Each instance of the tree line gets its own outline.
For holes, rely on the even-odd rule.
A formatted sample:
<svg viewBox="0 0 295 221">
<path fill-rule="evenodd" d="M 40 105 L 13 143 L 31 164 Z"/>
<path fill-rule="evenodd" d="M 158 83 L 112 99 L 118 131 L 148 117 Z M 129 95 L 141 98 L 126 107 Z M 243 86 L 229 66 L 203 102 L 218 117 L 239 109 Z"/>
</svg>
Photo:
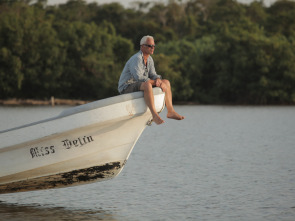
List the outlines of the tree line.
<svg viewBox="0 0 295 221">
<path fill-rule="evenodd" d="M 139 50 L 139 42 L 142 36 L 147 34 L 154 36 L 157 46 L 153 56 L 157 72 L 172 82 L 174 101 L 196 102 L 204 104 L 295 104 L 295 2 L 287 0 L 280 0 L 268 7 L 264 6 L 263 1 L 242 4 L 234 0 L 204 0 L 170 1 L 166 4 L 150 2 L 137 2 L 133 8 L 125 8 L 119 3 L 101 4 L 87 3 L 83 0 L 70 0 L 66 3 L 54 6 L 47 5 L 47 0 L 0 0 L 0 99 L 25 98 L 44 99 L 53 96 L 60 98 L 95 100 L 117 95 L 117 83 L 125 63 L 133 53 Z"/>
</svg>

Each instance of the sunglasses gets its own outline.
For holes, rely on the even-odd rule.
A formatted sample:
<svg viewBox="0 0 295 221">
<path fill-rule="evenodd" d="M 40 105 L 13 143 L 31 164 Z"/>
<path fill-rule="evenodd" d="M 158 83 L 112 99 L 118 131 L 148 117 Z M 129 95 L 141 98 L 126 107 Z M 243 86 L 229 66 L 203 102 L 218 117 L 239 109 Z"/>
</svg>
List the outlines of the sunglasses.
<svg viewBox="0 0 295 221">
<path fill-rule="evenodd" d="M 146 46 L 150 48 L 155 48 L 156 46 L 157 45 L 152 45 L 144 44 L 144 46 Z"/>
</svg>

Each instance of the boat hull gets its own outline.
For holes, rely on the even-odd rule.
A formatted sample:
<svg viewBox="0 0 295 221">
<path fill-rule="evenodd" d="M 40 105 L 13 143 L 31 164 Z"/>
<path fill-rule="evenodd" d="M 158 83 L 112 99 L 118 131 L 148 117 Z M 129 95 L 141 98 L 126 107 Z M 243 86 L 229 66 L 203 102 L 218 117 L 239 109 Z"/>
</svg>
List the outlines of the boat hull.
<svg viewBox="0 0 295 221">
<path fill-rule="evenodd" d="M 0 164 L 1 168 L 0 177 L 0 193 L 9 193 L 54 188 L 72 186 L 100 181 L 112 178 L 118 175 L 123 168 L 135 144 L 145 128 L 150 121 L 152 116 L 145 104 L 142 92 L 137 92 L 129 95 L 123 95 L 84 105 L 67 110 L 55 118 L 9 130 L 0 133 L 0 139 L 5 140 L 0 148 Z M 160 89 L 154 89 L 155 99 L 155 105 L 158 112 L 162 111 L 164 107 L 164 94 Z"/>
<path fill-rule="evenodd" d="M 89 183 L 96 182 L 112 178 L 118 175 L 126 162 L 115 162 L 113 163 L 108 163 L 104 165 L 98 166 L 94 166 L 89 168 L 74 170 L 67 172 L 60 173 L 51 175 L 37 177 L 19 181 L 8 183 L 0 185 L 0 191 L 3 195 L 3 193 L 11 193 L 28 191 L 41 190 L 55 188 L 67 187 L 77 185 L 85 184 Z"/>
</svg>

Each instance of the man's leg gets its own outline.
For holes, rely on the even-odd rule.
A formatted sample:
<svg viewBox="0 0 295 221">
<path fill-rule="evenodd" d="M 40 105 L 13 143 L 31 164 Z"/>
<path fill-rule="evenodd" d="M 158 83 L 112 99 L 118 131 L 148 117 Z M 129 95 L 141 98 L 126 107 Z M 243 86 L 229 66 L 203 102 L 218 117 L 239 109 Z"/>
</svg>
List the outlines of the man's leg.
<svg viewBox="0 0 295 221">
<path fill-rule="evenodd" d="M 163 79 L 162 82 L 163 85 L 162 86 L 165 93 L 165 102 L 167 109 L 167 118 L 169 118 L 179 120 L 183 120 L 184 118 L 185 117 L 180 115 L 174 110 L 172 102 L 172 94 L 170 82 L 167 80 Z"/>
<path fill-rule="evenodd" d="M 155 108 L 154 101 L 153 89 L 152 85 L 148 80 L 147 82 L 143 82 L 140 87 L 140 91 L 141 89 L 144 93 L 144 98 L 147 105 L 151 112 L 153 117 L 153 121 L 157 124 L 161 124 L 165 122 L 161 119 L 161 118 L 157 112 Z"/>
</svg>

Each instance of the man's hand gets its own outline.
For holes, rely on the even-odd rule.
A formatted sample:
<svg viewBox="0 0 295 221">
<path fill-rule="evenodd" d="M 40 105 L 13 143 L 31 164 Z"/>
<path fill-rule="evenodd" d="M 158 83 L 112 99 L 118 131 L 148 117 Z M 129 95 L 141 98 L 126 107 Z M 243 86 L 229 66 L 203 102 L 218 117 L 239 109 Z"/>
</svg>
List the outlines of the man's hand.
<svg viewBox="0 0 295 221">
<path fill-rule="evenodd" d="M 165 83 L 163 83 L 163 81 L 159 78 L 158 77 L 155 81 L 155 83 L 156 87 L 160 87 L 163 91 L 163 92 L 167 92 L 166 91 L 167 88 Z"/>
<path fill-rule="evenodd" d="M 157 87 L 161 87 L 162 82 L 160 78 L 157 78 L 155 81 L 156 88 Z"/>
</svg>

